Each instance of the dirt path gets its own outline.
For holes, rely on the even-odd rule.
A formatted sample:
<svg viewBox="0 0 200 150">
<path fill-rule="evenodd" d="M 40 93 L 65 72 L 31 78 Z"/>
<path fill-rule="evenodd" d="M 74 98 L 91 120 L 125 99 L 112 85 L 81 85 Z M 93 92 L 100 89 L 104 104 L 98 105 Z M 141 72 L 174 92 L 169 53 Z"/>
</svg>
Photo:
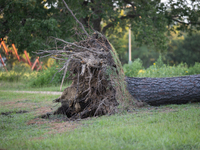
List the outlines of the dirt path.
<svg viewBox="0 0 200 150">
<path fill-rule="evenodd" d="M 10 92 L 23 93 L 32 93 L 45 94 L 59 95 L 63 94 L 61 93 L 63 92 L 59 92 L 47 91 L 19 91 L 5 90 L 0 90 L 2 92 Z"/>
</svg>

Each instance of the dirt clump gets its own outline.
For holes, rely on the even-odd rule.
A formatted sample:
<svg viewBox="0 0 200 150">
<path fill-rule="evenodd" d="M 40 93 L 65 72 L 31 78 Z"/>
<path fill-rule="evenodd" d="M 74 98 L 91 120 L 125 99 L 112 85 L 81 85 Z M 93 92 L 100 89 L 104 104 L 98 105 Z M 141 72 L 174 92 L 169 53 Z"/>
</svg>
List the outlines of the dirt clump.
<svg viewBox="0 0 200 150">
<path fill-rule="evenodd" d="M 17 111 L 13 111 L 5 112 L 1 112 L 1 115 L 7 116 L 15 113 L 15 114 L 19 114 L 28 113 L 28 111 L 24 110 L 21 110 Z"/>
</svg>

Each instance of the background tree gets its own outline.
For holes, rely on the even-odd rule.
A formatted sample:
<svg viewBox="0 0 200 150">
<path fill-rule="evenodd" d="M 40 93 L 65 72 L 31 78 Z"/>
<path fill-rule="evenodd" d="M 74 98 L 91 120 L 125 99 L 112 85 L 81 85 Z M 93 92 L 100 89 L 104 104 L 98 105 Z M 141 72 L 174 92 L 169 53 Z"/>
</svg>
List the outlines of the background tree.
<svg viewBox="0 0 200 150">
<path fill-rule="evenodd" d="M 152 47 L 153 46 L 142 45 L 137 43 L 139 42 L 135 41 L 135 37 L 133 33 L 131 35 L 132 38 L 131 39 L 132 59 L 133 60 L 137 60 L 135 59 L 139 58 L 142 60 L 143 64 L 144 67 L 147 68 L 154 62 L 158 59 L 160 52 Z M 123 65 L 127 63 L 128 63 L 128 43 L 128 32 L 129 34 L 128 28 L 126 32 L 120 32 L 118 35 L 120 34 L 120 38 L 115 34 L 109 36 L 109 40 L 115 48 L 117 50 L 118 56 L 122 64 Z"/>
<path fill-rule="evenodd" d="M 51 17 L 51 13 L 55 11 L 55 10 L 54 6 L 48 9 L 45 8 L 45 1 L 37 0 L 18 0 L 14 1 L 10 0 L 2 0 L 0 2 L 1 4 L 0 8 L 2 17 L 0 20 L 0 29 L 1 27 L 0 36 L 1 38 L 8 37 L 7 44 L 15 43 L 19 50 L 19 52 L 23 52 L 24 48 L 25 49 L 30 52 L 37 49 L 41 48 L 45 48 L 47 37 L 52 36 L 58 34 L 59 36 L 59 31 L 57 25 L 57 23 L 55 19 Z"/>
<path fill-rule="evenodd" d="M 188 64 L 190 66 L 195 64 L 195 62 L 199 62 L 200 52 L 199 48 L 200 46 L 200 42 L 199 44 L 200 38 L 200 33 L 196 33 L 191 36 L 185 36 L 185 39 L 183 36 L 183 39 L 171 40 L 173 41 L 169 44 L 168 53 L 166 56 L 169 64 L 178 64 L 182 62 L 184 62 Z"/>
</svg>

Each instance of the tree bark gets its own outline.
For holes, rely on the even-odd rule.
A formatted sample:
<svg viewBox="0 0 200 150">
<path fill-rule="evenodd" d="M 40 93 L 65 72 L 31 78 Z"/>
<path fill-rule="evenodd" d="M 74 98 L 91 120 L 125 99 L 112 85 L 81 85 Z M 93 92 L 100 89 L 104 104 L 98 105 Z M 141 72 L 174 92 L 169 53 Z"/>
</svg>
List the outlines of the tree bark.
<svg viewBox="0 0 200 150">
<path fill-rule="evenodd" d="M 187 103 L 192 101 L 196 101 L 200 102 L 200 74 L 198 75 L 192 75 L 179 77 L 163 78 L 142 78 L 128 77 L 126 78 L 127 86 L 128 89 L 130 93 L 133 97 L 139 101 L 145 102 L 148 104 L 156 106 L 158 105 L 169 104 L 182 104 Z"/>
</svg>

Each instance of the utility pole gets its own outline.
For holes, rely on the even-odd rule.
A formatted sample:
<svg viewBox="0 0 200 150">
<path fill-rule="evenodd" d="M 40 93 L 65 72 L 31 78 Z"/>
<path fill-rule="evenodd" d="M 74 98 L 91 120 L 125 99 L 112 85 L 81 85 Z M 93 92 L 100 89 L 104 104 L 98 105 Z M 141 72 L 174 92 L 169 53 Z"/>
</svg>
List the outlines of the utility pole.
<svg viewBox="0 0 200 150">
<path fill-rule="evenodd" d="M 131 55 L 131 24 L 129 27 L 129 64 L 133 63 L 132 62 Z"/>
</svg>

